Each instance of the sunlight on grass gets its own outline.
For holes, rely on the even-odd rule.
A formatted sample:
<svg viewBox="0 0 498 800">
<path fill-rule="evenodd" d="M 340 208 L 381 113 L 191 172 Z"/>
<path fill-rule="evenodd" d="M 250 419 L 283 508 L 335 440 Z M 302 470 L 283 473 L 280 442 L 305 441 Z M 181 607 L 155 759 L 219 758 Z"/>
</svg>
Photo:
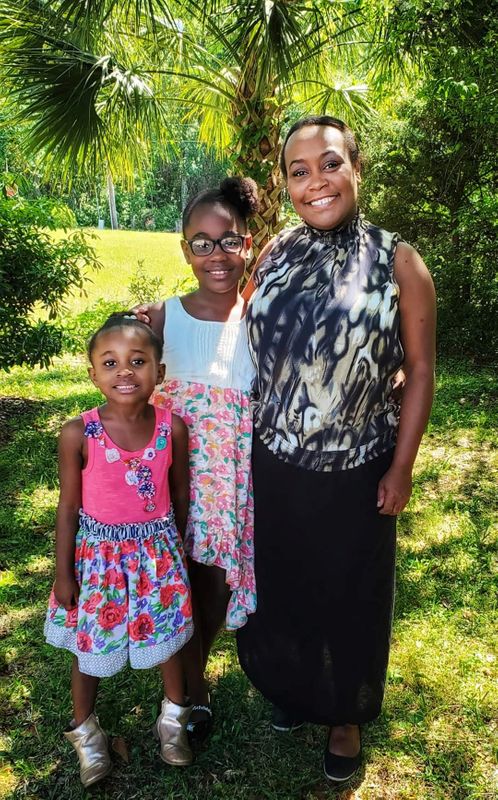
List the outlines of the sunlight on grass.
<svg viewBox="0 0 498 800">
<path fill-rule="evenodd" d="M 118 300 L 122 300 L 126 306 L 130 301 L 127 288 L 131 279 L 137 268 L 139 261 L 143 261 L 146 273 L 152 277 L 160 276 L 163 280 L 164 296 L 169 296 L 176 282 L 190 274 L 190 267 L 185 263 L 180 246 L 181 235 L 176 233 L 133 231 L 90 230 L 91 244 L 96 253 L 97 259 L 105 265 L 105 269 L 91 272 L 87 274 L 84 288 L 87 296 L 75 294 L 68 299 L 67 306 L 69 311 L 77 313 L 90 306 L 99 298 Z M 55 235 L 60 239 L 64 234 L 59 230 Z"/>
<path fill-rule="evenodd" d="M 0 799 L 7 798 L 8 794 L 13 791 L 18 784 L 18 781 L 11 766 L 6 764 L 4 765 L 0 765 Z M 6 751 L 7 749 L 6 740 L 2 737 L 0 737 L 0 751 Z"/>
<path fill-rule="evenodd" d="M 23 625 L 32 620 L 40 614 L 37 609 L 22 608 L 20 609 L 13 609 L 4 614 L 0 613 L 0 636 L 5 636 L 17 626 Z M 14 579 L 12 583 L 2 585 L 19 586 L 18 581 Z"/>
<path fill-rule="evenodd" d="M 27 574 L 34 575 L 41 574 L 45 574 L 53 569 L 53 558 L 47 556 L 41 557 L 37 556 L 29 559 L 25 565 L 25 570 Z"/>
</svg>

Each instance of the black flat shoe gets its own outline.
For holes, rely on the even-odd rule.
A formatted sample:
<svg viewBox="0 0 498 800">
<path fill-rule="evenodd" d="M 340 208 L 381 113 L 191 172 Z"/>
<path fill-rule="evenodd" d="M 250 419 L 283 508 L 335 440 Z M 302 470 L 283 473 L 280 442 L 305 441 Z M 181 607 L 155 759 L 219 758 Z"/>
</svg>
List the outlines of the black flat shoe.
<svg viewBox="0 0 498 800">
<path fill-rule="evenodd" d="M 294 719 L 293 717 L 276 706 L 273 706 L 272 711 L 271 727 L 276 731 L 281 732 L 287 732 L 295 730 L 303 726 L 304 722 L 301 720 Z"/>
<path fill-rule="evenodd" d="M 186 728 L 189 738 L 198 742 L 204 741 L 209 734 L 213 724 L 213 713 L 209 704 L 205 705 L 199 704 L 193 706 Z"/>
<path fill-rule="evenodd" d="M 323 758 L 323 767 L 325 776 L 332 782 L 341 783 L 349 780 L 357 772 L 361 765 L 362 757 L 361 730 L 360 732 L 360 748 L 358 754 L 352 757 L 341 756 L 330 752 L 328 748 L 328 738 Z"/>
</svg>

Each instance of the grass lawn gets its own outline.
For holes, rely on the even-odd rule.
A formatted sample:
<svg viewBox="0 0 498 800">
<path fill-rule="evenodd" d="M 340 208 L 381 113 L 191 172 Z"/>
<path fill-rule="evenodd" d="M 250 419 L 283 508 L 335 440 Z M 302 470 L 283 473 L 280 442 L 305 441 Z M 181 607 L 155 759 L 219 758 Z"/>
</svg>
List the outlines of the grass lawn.
<svg viewBox="0 0 498 800">
<path fill-rule="evenodd" d="M 163 279 L 164 296 L 168 296 L 177 282 L 190 274 L 190 267 L 185 263 L 181 250 L 180 243 L 181 235 L 176 233 L 89 229 L 90 242 L 95 250 L 98 260 L 105 264 L 105 269 L 88 272 L 85 284 L 85 291 L 87 296 L 76 294 L 70 298 L 67 304 L 70 311 L 77 313 L 92 305 L 100 298 L 108 300 L 122 300 L 125 306 L 130 302 L 128 287 L 130 281 L 137 268 L 139 261 L 143 261 L 144 270 L 149 277 L 159 277 Z M 65 235 L 61 230 L 54 234 L 59 238 Z"/>
<path fill-rule="evenodd" d="M 323 778 L 320 761 L 326 731 L 312 725 L 280 737 L 269 730 L 270 707 L 251 687 L 238 667 L 233 637 L 221 635 L 209 664 L 215 717 L 214 732 L 190 769 L 173 769 L 161 763 L 151 732 L 160 697 L 160 677 L 154 672 L 127 672 L 103 682 L 97 709 L 102 723 L 112 738 L 115 764 L 113 776 L 90 794 L 106 800 L 321 800 L 334 796 L 343 800 L 490 800 L 494 797 L 492 744 L 497 715 L 495 631 L 496 595 L 493 583 L 493 559 L 496 567 L 495 486 L 498 384 L 493 370 L 466 363 L 444 362 L 439 365 L 436 404 L 417 464 L 413 499 L 399 522 L 398 582 L 392 648 L 385 704 L 380 720 L 364 728 L 365 767 L 351 786 L 336 795 Z M 57 498 L 56 438 L 63 420 L 100 401 L 88 380 L 82 359 L 65 357 L 48 370 L 15 370 L 0 378 L 0 480 L 0 758 L 0 798 L 76 800 L 89 796 L 79 784 L 73 751 L 60 734 L 70 718 L 69 674 L 70 656 L 42 643 L 42 626 L 53 573 L 54 519 Z M 160 272 L 164 248 L 170 266 L 179 236 L 117 232 L 101 238 L 102 258 L 115 266 L 97 275 L 92 295 L 112 297 L 128 282 L 117 249 L 124 242 L 130 271 L 139 252 Z M 138 244 L 132 257 L 128 237 Z"/>
</svg>

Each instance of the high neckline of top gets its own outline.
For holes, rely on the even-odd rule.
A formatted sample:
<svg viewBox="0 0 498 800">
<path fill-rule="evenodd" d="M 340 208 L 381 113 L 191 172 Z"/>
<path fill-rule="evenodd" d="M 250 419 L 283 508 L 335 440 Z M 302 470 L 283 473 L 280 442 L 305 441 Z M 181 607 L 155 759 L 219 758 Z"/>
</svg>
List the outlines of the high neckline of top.
<svg viewBox="0 0 498 800">
<path fill-rule="evenodd" d="M 339 244 L 350 239 L 356 234 L 362 220 L 359 210 L 352 219 L 348 222 L 328 230 L 323 230 L 315 228 L 303 222 L 305 232 L 311 238 L 320 240 L 326 243 L 335 244 Z"/>
<path fill-rule="evenodd" d="M 240 325 L 244 318 L 244 317 L 238 320 L 205 320 L 194 316 L 187 311 L 184 306 L 179 296 L 175 296 L 174 298 L 177 302 L 177 304 L 182 313 L 191 320 L 202 324 L 215 325 L 220 325 L 224 326 L 229 325 Z"/>
</svg>

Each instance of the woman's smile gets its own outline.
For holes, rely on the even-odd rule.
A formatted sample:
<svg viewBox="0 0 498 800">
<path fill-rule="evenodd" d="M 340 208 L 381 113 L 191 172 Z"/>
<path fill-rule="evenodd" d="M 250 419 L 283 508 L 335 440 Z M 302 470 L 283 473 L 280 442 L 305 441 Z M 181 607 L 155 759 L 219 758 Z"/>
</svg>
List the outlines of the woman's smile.
<svg viewBox="0 0 498 800">
<path fill-rule="evenodd" d="M 337 195 L 330 195 L 309 201 L 308 204 L 314 207 L 329 207 L 336 199 L 339 196 Z"/>
<path fill-rule="evenodd" d="M 287 168 L 287 184 L 290 197 L 297 213 L 309 225 L 321 230 L 329 230 L 347 223 L 356 215 L 358 187 L 360 180 L 359 168 L 353 165 L 342 134 L 338 129 L 328 126 L 308 126 L 300 129 L 293 133 L 288 140 L 285 151 L 285 157 Z"/>
</svg>

